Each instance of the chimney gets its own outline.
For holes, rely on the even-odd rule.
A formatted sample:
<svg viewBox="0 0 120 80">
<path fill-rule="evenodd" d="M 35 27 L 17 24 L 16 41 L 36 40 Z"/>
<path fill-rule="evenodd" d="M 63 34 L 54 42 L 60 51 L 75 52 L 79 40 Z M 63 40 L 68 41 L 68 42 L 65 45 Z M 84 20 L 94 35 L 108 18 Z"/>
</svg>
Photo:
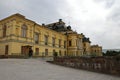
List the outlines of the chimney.
<svg viewBox="0 0 120 80">
<path fill-rule="evenodd" d="M 45 25 L 46 24 L 42 23 L 42 26 L 45 27 Z"/>
<path fill-rule="evenodd" d="M 59 22 L 62 22 L 62 19 L 59 19 Z"/>
</svg>

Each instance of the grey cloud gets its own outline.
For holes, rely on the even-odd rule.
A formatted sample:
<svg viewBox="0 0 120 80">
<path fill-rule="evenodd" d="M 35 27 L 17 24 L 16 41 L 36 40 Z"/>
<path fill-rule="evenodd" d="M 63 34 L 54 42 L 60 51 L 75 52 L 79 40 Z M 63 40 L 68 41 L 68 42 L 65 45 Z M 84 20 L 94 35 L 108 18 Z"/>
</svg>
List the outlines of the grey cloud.
<svg viewBox="0 0 120 80">
<path fill-rule="evenodd" d="M 2 16 L 6 11 L 7 13 L 7 14 L 12 12 L 13 13 L 20 13 L 28 17 L 33 20 L 38 21 L 36 22 L 40 23 L 44 22 L 47 23 L 53 20 L 59 19 L 61 16 L 59 13 L 59 9 L 62 10 L 61 8 L 65 6 L 66 3 L 65 0 L 51 0 L 53 1 L 49 0 L 19 0 L 15 1 L 17 0 L 11 0 L 15 2 L 13 3 L 9 3 L 9 6 L 7 3 L 10 1 L 8 0 L 3 0 L 5 1 L 0 1 L 0 4 L 2 4 L 0 10 L 4 11 L 2 12 L 4 13 L 0 13 Z M 11 6 L 12 4 L 12 8 Z M 15 3 L 17 4 L 14 4 Z"/>
<path fill-rule="evenodd" d="M 107 20 L 113 22 L 114 24 L 118 24 L 119 27 L 120 25 L 120 7 L 119 3 L 120 5 L 120 0 L 116 0 L 115 4 L 111 11 L 110 10 L 110 14 L 107 16 Z"/>
<path fill-rule="evenodd" d="M 109 15 L 107 19 L 110 20 L 111 20 L 116 23 L 120 23 L 120 6 L 119 8 L 112 10 L 111 14 Z"/>
<path fill-rule="evenodd" d="M 106 8 L 111 8 L 114 4 L 116 0 L 93 0 L 98 3 L 103 3 L 105 5 L 102 5 Z"/>
<path fill-rule="evenodd" d="M 70 24 L 72 27 L 72 29 L 77 30 L 78 33 L 84 33 L 88 38 L 89 36 L 93 44 L 99 44 L 105 48 L 120 48 L 120 42 L 119 44 L 120 38 L 119 32 L 120 28 L 120 0 L 90 0 L 96 3 L 95 4 L 99 5 L 105 9 L 109 11 L 109 12 L 106 17 L 105 15 L 105 20 L 102 19 L 96 16 L 95 20 L 94 21 L 92 17 L 90 17 L 92 19 L 83 21 L 82 17 L 81 12 L 85 14 L 85 13 L 89 13 L 83 8 L 91 5 L 85 5 L 83 4 L 84 0 L 0 0 L 0 19 L 4 18 L 12 14 L 16 13 L 20 13 L 26 16 L 27 18 L 37 22 L 38 23 L 49 23 L 54 22 L 60 18 L 63 18 L 67 24 L 70 20 Z M 71 1 L 75 1 L 76 5 L 74 3 L 74 6 L 68 3 Z M 77 13 L 78 11 L 75 10 L 82 10 Z M 89 16 L 87 14 L 85 15 L 89 17 Z M 74 8 L 72 7 L 77 6 Z M 92 10 L 94 10 L 93 8 Z M 104 13 L 103 11 L 102 13 Z M 101 5 L 102 3 L 102 6 Z M 90 13 L 90 10 L 89 11 Z"/>
</svg>

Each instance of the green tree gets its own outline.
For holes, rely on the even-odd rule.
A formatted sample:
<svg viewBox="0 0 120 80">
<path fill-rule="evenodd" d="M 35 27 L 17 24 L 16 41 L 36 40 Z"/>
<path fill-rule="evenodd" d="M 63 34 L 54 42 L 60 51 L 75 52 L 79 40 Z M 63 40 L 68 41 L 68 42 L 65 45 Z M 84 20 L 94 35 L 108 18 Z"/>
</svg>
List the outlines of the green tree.
<svg viewBox="0 0 120 80">
<path fill-rule="evenodd" d="M 107 56 L 116 56 L 120 55 L 120 51 L 110 51 L 108 50 L 107 52 L 102 55 Z"/>
</svg>

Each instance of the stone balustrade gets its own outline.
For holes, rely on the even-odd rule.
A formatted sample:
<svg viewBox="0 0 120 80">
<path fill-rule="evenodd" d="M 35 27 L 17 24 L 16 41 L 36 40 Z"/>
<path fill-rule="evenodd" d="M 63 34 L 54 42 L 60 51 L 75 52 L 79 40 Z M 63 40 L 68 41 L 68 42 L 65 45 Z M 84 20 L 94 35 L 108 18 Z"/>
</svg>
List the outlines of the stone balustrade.
<svg viewBox="0 0 120 80">
<path fill-rule="evenodd" d="M 53 62 L 52 63 L 65 66 L 79 69 L 83 69 L 92 71 L 104 73 L 118 75 L 120 76 L 120 56 L 116 56 L 118 57 L 55 57 Z"/>
</svg>

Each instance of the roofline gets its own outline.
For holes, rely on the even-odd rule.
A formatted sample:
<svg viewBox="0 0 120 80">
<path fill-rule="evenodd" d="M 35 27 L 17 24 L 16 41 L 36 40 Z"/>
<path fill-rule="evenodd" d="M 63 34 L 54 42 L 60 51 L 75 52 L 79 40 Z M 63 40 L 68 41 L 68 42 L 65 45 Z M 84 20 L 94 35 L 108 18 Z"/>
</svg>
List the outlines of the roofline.
<svg viewBox="0 0 120 80">
<path fill-rule="evenodd" d="M 8 19 L 13 17 L 16 16 L 24 19 L 32 22 L 37 24 L 37 23 L 31 20 L 26 18 L 25 16 L 18 13 L 17 13 L 15 14 L 14 14 L 5 18 L 0 20 L 0 22 L 1 22 Z"/>
<path fill-rule="evenodd" d="M 0 22 L 1 22 L 7 19 L 12 17 L 17 16 L 24 18 L 26 17 L 18 13 L 17 13 L 15 14 L 14 14 L 5 18 L 1 19 Z"/>
<path fill-rule="evenodd" d="M 25 16 L 18 13 L 17 13 L 15 14 L 14 14 L 5 18 L 1 20 L 0 21 L 1 22 L 8 19 L 13 17 L 16 16 L 17 16 L 26 20 L 33 22 L 34 25 L 37 25 L 43 27 L 41 28 L 46 28 L 47 30 L 51 30 L 51 31 L 59 33 L 57 32 L 57 31 L 49 29 L 50 28 L 44 27 L 41 25 L 37 23 L 36 22 L 26 18 Z M 61 35 L 65 35 L 61 33 L 60 33 Z"/>
</svg>

